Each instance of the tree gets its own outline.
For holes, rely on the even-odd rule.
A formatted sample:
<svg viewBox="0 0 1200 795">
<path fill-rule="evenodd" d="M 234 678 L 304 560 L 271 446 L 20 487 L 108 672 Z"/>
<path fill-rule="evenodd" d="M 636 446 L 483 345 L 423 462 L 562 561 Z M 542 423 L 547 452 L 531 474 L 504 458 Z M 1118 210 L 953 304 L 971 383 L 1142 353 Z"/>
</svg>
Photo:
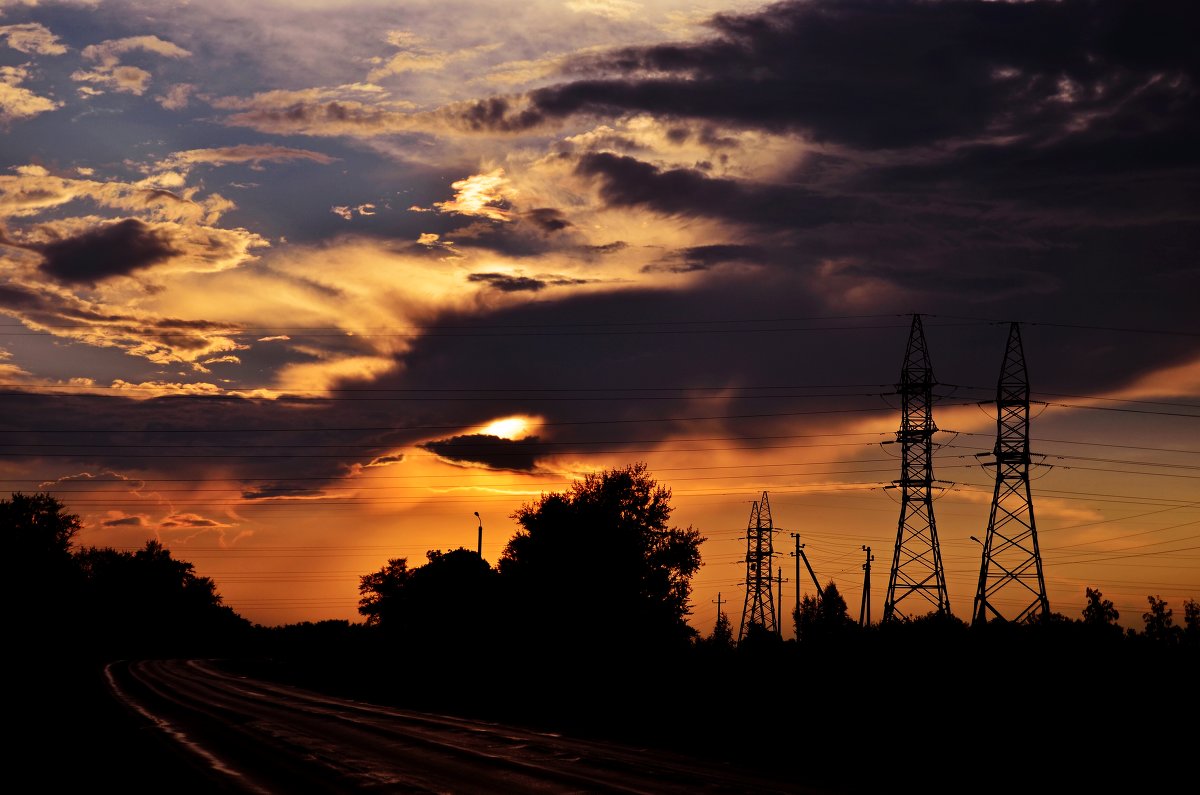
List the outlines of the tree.
<svg viewBox="0 0 1200 795">
<path fill-rule="evenodd" d="M 411 574 L 407 565 L 407 558 L 397 558 L 388 560 L 387 564 L 378 571 L 360 577 L 358 612 L 365 617 L 367 625 L 384 625 L 398 621 L 403 612 L 403 600 L 407 593 L 405 588 Z"/>
<path fill-rule="evenodd" d="M 1180 628 L 1174 625 L 1173 612 L 1162 599 L 1156 596 L 1148 596 L 1149 610 L 1142 615 L 1145 626 L 1144 634 L 1147 639 L 1167 643 L 1173 643 L 1177 641 L 1181 632 Z"/>
<path fill-rule="evenodd" d="M 450 551 L 431 550 L 426 553 L 427 563 L 412 569 L 407 568 L 407 559 L 393 559 L 379 571 L 360 578 L 360 596 L 359 612 L 367 617 L 367 624 L 380 626 L 392 637 L 404 636 L 420 644 L 430 653 L 436 651 L 457 653 L 467 647 L 478 645 L 490 634 L 495 624 L 495 571 L 475 552 L 461 547 Z"/>
<path fill-rule="evenodd" d="M 1200 602 L 1194 599 L 1189 599 L 1184 602 L 1185 619 L 1183 637 L 1184 642 L 1189 646 L 1200 647 Z"/>
<path fill-rule="evenodd" d="M 73 539 L 82 527 L 79 517 L 68 512 L 57 499 L 46 493 L 28 494 L 12 493 L 11 499 L 0 500 L 0 526 L 8 551 L 5 557 L 8 563 L 5 579 L 9 605 L 20 607 L 12 611 L 18 625 L 25 625 L 21 630 L 43 632 L 54 627 L 63 628 L 63 622 L 69 618 L 80 588 L 80 574 L 73 556 Z"/>
<path fill-rule="evenodd" d="M 732 649 L 735 645 L 734 639 L 729 618 L 725 611 L 719 611 L 713 630 L 709 636 L 696 640 L 700 645 L 715 649 Z"/>
<path fill-rule="evenodd" d="M 812 595 L 807 595 L 802 598 L 799 608 L 793 611 L 797 638 L 802 641 L 813 641 L 841 637 L 859 627 L 849 615 L 847 603 L 840 593 L 834 581 L 830 580 L 819 597 Z"/>
<path fill-rule="evenodd" d="M 687 625 L 692 577 L 701 565 L 699 546 L 704 540 L 697 529 L 669 526 L 671 491 L 651 478 L 644 462 L 584 476 L 565 493 L 551 493 L 519 509 L 513 516 L 521 528 L 508 543 L 499 562 L 499 572 L 519 614 L 524 633 L 552 637 L 557 645 L 595 646 L 627 643 L 642 648 L 663 643 L 673 644 L 692 640 L 696 631 Z"/>
<path fill-rule="evenodd" d="M 1087 587 L 1085 591 L 1087 602 L 1082 612 L 1083 624 L 1098 631 L 1109 632 L 1115 635 L 1119 635 L 1121 631 L 1117 622 L 1119 618 L 1119 613 L 1115 608 L 1111 600 L 1103 599 L 1103 595 L 1100 590 Z"/>
<path fill-rule="evenodd" d="M 213 579 L 196 575 L 193 564 L 173 557 L 170 551 L 159 540 L 149 539 L 142 548 L 133 553 L 107 548 L 86 548 L 76 554 L 84 579 L 85 596 L 78 610 L 87 617 L 94 646 L 111 654 L 200 653 L 219 645 L 237 641 L 249 624 L 224 605 Z"/>
</svg>

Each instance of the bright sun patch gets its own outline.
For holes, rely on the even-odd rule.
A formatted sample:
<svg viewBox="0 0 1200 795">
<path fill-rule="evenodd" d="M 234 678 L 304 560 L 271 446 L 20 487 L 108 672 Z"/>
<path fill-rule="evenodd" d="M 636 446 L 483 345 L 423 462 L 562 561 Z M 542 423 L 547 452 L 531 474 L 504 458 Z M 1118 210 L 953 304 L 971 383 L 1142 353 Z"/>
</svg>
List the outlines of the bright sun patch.
<svg viewBox="0 0 1200 795">
<path fill-rule="evenodd" d="M 489 435 L 511 440 L 516 440 L 526 438 L 540 426 L 542 418 L 524 415 L 517 415 L 495 420 L 479 428 L 476 433 L 483 435 Z"/>
</svg>

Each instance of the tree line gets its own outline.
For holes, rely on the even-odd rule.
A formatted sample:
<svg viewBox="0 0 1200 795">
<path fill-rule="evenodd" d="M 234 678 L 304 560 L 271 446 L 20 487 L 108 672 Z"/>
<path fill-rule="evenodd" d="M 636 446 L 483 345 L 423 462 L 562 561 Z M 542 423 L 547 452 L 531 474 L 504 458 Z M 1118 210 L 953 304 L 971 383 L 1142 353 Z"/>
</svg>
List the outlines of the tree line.
<svg viewBox="0 0 1200 795">
<path fill-rule="evenodd" d="M 933 614 L 911 621 L 862 627 L 850 617 L 847 603 L 831 579 L 819 595 L 805 595 L 791 615 L 796 639 L 787 641 L 752 624 L 739 644 L 723 611 L 710 632 L 702 633 L 689 624 L 691 580 L 702 565 L 700 530 L 672 525 L 671 489 L 654 479 L 643 462 L 583 476 L 564 492 L 544 494 L 512 515 L 518 527 L 494 566 L 469 549 L 429 550 L 420 565 L 398 557 L 359 578 L 361 624 L 335 621 L 275 628 L 255 627 L 224 604 L 213 579 L 197 576 L 191 563 L 177 559 L 155 538 L 135 552 L 75 545 L 81 520 L 52 495 L 15 493 L 0 502 L 0 522 L 10 542 L 9 571 L 10 600 L 20 631 L 89 648 L 97 654 L 169 653 L 249 643 L 255 629 L 262 643 L 277 639 L 285 649 L 305 645 L 302 638 L 354 633 L 385 653 L 428 658 L 433 666 L 479 654 L 519 658 L 554 655 L 560 658 L 638 657 L 691 650 L 710 653 L 776 645 L 815 649 L 916 632 L 964 638 L 968 627 L 954 616 Z M 1171 606 L 1157 596 L 1148 596 L 1142 631 L 1120 628 L 1118 611 L 1098 588 L 1087 587 L 1079 617 L 1055 613 L 1040 616 L 1027 630 L 1118 642 L 1200 646 L 1200 602 L 1187 599 L 1179 623 Z"/>
</svg>

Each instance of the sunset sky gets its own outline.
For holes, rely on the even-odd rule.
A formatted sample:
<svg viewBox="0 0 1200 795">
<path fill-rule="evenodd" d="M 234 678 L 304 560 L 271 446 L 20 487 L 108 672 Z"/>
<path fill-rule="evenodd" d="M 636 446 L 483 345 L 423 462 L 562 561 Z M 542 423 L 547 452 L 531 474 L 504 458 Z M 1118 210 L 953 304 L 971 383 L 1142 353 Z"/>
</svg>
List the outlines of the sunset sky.
<svg viewBox="0 0 1200 795">
<path fill-rule="evenodd" d="M 428 549 L 475 548 L 480 513 L 484 557 L 494 564 L 515 529 L 514 510 L 588 472 L 642 461 L 673 493 L 673 523 L 702 531 L 704 565 L 694 580 L 692 625 L 709 633 L 719 595 L 736 630 L 742 611 L 746 528 L 752 502 L 769 493 L 786 616 L 796 599 L 795 532 L 822 584 L 833 579 L 858 618 L 866 544 L 872 548 L 872 619 L 879 621 L 896 535 L 900 372 L 912 315 L 921 313 L 936 381 L 935 513 L 953 613 L 969 621 L 992 493 L 993 399 L 1011 321 L 1020 322 L 1031 385 L 1034 507 L 1051 610 L 1078 619 L 1089 586 L 1115 602 L 1123 625 L 1141 629 L 1148 594 L 1166 599 L 1181 624 L 1185 599 L 1200 599 L 1200 110 L 1200 5 L 1193 2 L 781 2 L 646 0 L 183 2 L 0 0 L 0 245 L 1 493 L 51 491 L 86 523 L 77 544 L 135 549 L 154 537 L 215 582 L 227 605 L 257 624 L 357 619 L 358 578 L 397 556 L 419 565 Z"/>
</svg>

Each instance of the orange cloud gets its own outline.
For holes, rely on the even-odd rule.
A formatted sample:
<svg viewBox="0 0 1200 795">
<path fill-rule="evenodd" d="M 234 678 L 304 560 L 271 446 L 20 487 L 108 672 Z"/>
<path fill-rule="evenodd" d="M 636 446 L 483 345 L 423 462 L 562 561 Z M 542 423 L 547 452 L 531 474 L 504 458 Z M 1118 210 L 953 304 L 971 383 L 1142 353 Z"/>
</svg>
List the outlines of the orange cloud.
<svg viewBox="0 0 1200 795">
<path fill-rule="evenodd" d="M 106 41 L 86 47 L 82 52 L 84 58 L 98 63 L 92 71 L 78 70 L 71 75 L 71 79 L 77 82 L 90 83 L 121 92 L 142 95 L 148 86 L 152 74 L 139 67 L 120 64 L 120 56 L 131 51 L 143 51 L 170 58 L 182 58 L 191 56 L 190 52 L 170 42 L 151 35 L 145 35 Z M 89 93 L 96 93 L 93 88 Z"/>
</svg>

